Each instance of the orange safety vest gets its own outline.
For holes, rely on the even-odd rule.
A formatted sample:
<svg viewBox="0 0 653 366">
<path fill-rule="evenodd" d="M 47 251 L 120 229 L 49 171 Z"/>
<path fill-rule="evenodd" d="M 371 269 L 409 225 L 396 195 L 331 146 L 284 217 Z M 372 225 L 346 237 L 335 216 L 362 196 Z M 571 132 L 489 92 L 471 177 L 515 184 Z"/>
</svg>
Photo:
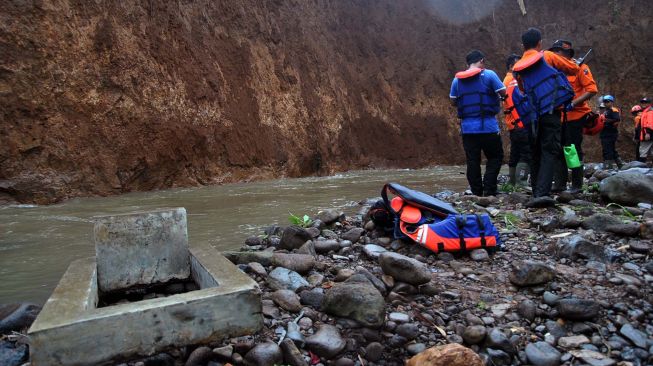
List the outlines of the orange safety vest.
<svg viewBox="0 0 653 366">
<path fill-rule="evenodd" d="M 518 86 L 517 80 L 509 73 L 504 80 L 504 85 L 507 87 L 506 92 L 507 96 L 504 102 L 504 109 L 505 121 L 508 131 L 513 130 L 515 127 L 520 128 L 524 127 L 523 123 L 515 107 L 514 102 L 512 96 L 514 88 Z"/>
<path fill-rule="evenodd" d="M 649 106 L 644 110 L 643 111 L 641 115 L 641 124 L 640 141 L 645 141 L 645 137 L 647 133 L 646 129 L 653 131 L 653 106 Z"/>
</svg>

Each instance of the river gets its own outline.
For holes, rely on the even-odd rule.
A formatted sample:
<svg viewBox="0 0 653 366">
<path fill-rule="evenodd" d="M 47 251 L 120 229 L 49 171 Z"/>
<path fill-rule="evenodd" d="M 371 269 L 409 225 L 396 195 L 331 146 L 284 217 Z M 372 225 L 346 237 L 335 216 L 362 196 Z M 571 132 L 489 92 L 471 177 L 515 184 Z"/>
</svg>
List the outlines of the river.
<svg viewBox="0 0 653 366">
<path fill-rule="evenodd" d="M 375 170 L 353 171 L 326 177 L 313 177 L 164 190 L 151 192 L 139 192 L 110 197 L 75 198 L 61 204 L 46 206 L 22 205 L 0 207 L 0 303 L 27 301 L 43 304 L 49 296 L 71 261 L 94 255 L 93 230 L 93 217 L 166 207 L 185 207 L 187 211 L 189 243 L 208 242 L 220 250 L 233 250 L 242 246 L 246 237 L 260 233 L 264 227 L 274 224 L 289 225 L 288 214 L 314 216 L 320 209 L 339 208 L 349 214 L 356 214 L 360 200 L 379 196 L 382 185 L 390 180 L 431 194 L 446 189 L 461 191 L 467 187 L 463 168 L 450 166 L 416 170 Z"/>
</svg>

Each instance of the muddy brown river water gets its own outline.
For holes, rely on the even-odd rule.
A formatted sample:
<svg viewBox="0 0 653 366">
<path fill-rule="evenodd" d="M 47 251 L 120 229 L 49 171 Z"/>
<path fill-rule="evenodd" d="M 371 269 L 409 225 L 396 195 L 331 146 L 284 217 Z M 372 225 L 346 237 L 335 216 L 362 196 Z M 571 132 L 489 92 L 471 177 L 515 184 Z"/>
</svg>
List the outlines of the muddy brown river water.
<svg viewBox="0 0 653 366">
<path fill-rule="evenodd" d="M 134 193 L 111 197 L 100 197 L 73 199 L 62 204 L 47 206 L 20 205 L 0 207 L 0 303 L 23 301 L 42 303 L 47 299 L 72 260 L 95 255 L 92 234 L 94 216 L 115 214 L 166 207 L 185 207 L 188 214 L 188 229 L 190 246 L 198 242 L 208 242 L 221 251 L 240 248 L 247 236 L 261 233 L 263 228 L 271 224 L 288 225 L 289 213 L 312 216 L 322 209 L 339 208 L 349 214 L 355 214 L 359 207 L 358 202 L 364 199 L 379 196 L 383 183 L 392 181 L 429 193 L 445 190 L 461 191 L 467 187 L 463 167 L 437 167 L 423 170 L 379 170 L 353 171 L 332 176 L 290 179 Z"/>
</svg>

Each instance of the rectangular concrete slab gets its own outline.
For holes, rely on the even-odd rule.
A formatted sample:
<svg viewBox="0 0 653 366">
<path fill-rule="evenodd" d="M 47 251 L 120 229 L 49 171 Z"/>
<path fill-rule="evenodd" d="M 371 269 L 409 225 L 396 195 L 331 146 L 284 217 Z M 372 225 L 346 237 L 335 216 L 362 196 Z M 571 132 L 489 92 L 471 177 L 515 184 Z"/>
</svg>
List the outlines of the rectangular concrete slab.
<svg viewBox="0 0 653 366">
<path fill-rule="evenodd" d="M 174 208 L 154 211 L 133 213 L 120 215 L 97 217 L 94 228 L 94 237 L 96 253 L 98 286 L 100 291 L 108 292 L 135 286 L 169 281 L 173 279 L 184 279 L 190 277 L 190 261 L 188 243 L 186 212 L 185 208 Z"/>
<path fill-rule="evenodd" d="M 95 262 L 93 258 L 79 260 L 72 263 L 29 331 L 31 360 L 32 366 L 51 365 L 100 365 L 110 361 L 150 355 L 175 347 L 208 342 L 257 332 L 263 325 L 260 292 L 257 284 L 209 245 L 190 248 L 191 277 L 200 285 L 200 290 L 126 304 L 96 308 L 98 288 L 95 284 Z"/>
</svg>

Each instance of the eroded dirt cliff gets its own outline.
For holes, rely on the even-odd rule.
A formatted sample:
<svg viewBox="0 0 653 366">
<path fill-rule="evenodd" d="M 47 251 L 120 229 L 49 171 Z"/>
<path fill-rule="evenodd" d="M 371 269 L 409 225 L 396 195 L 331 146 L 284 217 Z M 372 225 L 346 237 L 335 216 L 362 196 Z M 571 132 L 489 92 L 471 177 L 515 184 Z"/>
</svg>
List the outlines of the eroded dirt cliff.
<svg viewBox="0 0 653 366">
<path fill-rule="evenodd" d="M 116 194 L 123 192 L 283 176 L 321 174 L 353 168 L 378 167 L 410 167 L 463 162 L 454 110 L 448 104 L 448 90 L 453 72 L 464 67 L 464 55 L 474 47 L 487 52 L 489 66 L 504 74 L 503 60 L 510 51 L 520 51 L 520 35 L 529 25 L 542 28 L 547 45 L 558 37 L 570 38 L 581 51 L 593 46 L 595 54 L 589 63 L 602 91 L 616 95 L 618 104 L 628 108 L 644 94 L 653 93 L 652 54 L 646 37 L 651 31 L 652 11 L 647 1 L 526 1 L 527 14 L 522 16 L 517 1 L 443 0 L 277 1 L 140 1 L 136 2 L 55 0 L 31 1 L 7 0 L 0 7 L 0 197 L 24 202 L 51 203 L 71 196 Z"/>
</svg>

